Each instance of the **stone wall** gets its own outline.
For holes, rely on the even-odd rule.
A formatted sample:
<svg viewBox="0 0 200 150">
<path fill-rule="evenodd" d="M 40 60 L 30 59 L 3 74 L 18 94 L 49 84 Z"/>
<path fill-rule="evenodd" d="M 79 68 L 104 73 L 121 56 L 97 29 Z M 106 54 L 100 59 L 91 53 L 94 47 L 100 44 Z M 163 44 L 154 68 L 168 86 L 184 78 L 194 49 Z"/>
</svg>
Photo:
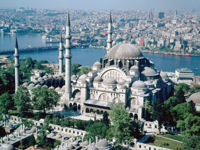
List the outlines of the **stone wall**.
<svg viewBox="0 0 200 150">
<path fill-rule="evenodd" d="M 63 135 L 72 136 L 79 136 L 84 137 L 87 132 L 83 130 L 76 129 L 67 127 L 63 127 L 58 125 L 53 124 L 49 124 L 50 128 L 51 126 L 53 130 L 53 132 L 57 132 L 61 134 L 61 135 L 65 134 Z M 23 120 L 19 117 L 15 116 L 10 116 L 10 120 L 9 121 L 13 123 L 21 123 L 22 121 L 20 120 Z M 39 120 L 39 121 L 28 119 L 29 120 L 33 121 L 33 123 L 37 126 L 43 125 L 44 121 L 44 119 Z"/>
</svg>

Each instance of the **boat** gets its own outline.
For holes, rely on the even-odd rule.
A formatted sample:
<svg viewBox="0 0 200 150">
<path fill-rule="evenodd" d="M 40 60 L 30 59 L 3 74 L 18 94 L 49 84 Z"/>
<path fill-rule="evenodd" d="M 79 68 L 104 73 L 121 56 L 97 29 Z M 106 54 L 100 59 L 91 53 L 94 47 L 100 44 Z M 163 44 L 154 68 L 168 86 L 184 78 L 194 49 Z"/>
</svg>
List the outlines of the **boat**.
<svg viewBox="0 0 200 150">
<path fill-rule="evenodd" d="M 192 55 L 190 54 L 184 54 L 184 56 L 186 56 L 190 57 Z"/>
</svg>

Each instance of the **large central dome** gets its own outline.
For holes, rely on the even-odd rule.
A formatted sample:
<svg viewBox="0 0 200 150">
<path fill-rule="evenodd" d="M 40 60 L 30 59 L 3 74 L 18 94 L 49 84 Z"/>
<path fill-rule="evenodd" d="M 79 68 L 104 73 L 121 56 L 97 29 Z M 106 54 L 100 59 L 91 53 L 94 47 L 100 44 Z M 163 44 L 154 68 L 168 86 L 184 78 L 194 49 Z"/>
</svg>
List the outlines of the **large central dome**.
<svg viewBox="0 0 200 150">
<path fill-rule="evenodd" d="M 106 56 L 107 58 L 120 59 L 129 59 L 134 58 L 143 57 L 142 53 L 137 46 L 136 46 L 132 44 L 125 43 L 122 43 L 118 44 L 111 48 Z"/>
</svg>

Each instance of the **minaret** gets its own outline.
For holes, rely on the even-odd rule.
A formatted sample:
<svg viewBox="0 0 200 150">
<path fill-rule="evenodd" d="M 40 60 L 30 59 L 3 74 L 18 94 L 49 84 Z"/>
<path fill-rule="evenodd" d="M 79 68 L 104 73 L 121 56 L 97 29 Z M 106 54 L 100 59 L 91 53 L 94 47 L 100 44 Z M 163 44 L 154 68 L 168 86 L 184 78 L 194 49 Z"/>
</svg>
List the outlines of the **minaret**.
<svg viewBox="0 0 200 150">
<path fill-rule="evenodd" d="M 110 48 L 112 48 L 112 18 L 111 13 L 110 11 L 108 23 L 108 27 L 107 34 L 108 34 L 107 41 L 107 53 L 108 53 Z"/>
<path fill-rule="evenodd" d="M 63 45 L 62 34 L 61 34 L 59 48 L 59 74 L 62 74 L 63 72 Z"/>
<path fill-rule="evenodd" d="M 70 17 L 68 12 L 67 18 L 66 33 L 65 37 L 66 39 L 65 47 L 66 51 L 65 56 L 65 91 L 66 99 L 69 100 L 70 100 L 71 96 L 71 56 L 72 58 L 71 53 L 71 46 L 70 39 L 71 41 L 70 28 Z"/>
<path fill-rule="evenodd" d="M 15 51 L 14 55 L 15 63 L 14 65 L 15 69 L 15 91 L 16 93 L 19 86 L 19 58 L 18 49 L 18 45 L 17 36 L 16 38 L 15 47 Z"/>
</svg>

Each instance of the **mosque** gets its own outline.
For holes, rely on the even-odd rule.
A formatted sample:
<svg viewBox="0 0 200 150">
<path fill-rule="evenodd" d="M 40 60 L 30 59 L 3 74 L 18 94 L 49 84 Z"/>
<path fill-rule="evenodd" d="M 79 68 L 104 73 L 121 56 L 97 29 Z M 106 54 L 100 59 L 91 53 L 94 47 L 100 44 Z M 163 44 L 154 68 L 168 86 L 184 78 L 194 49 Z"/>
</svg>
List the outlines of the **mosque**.
<svg viewBox="0 0 200 150">
<path fill-rule="evenodd" d="M 110 13 L 108 24 L 107 51 L 106 55 L 97 62 L 93 63 L 92 70 L 88 74 L 84 74 L 80 76 L 72 75 L 71 77 L 71 45 L 70 22 L 70 18 L 68 13 L 65 40 L 65 48 L 66 52 L 64 56 L 65 58 L 65 73 L 63 73 L 63 44 L 61 39 L 59 50 L 59 73 L 55 75 L 42 75 L 39 73 L 33 77 L 31 82 L 22 84 L 30 90 L 35 87 L 42 86 L 53 88 L 62 95 L 59 104 L 59 109 L 69 108 L 79 112 L 86 116 L 101 118 L 103 113 L 109 113 L 112 103 L 122 103 L 131 116 L 140 120 L 145 120 L 146 116 L 146 104 L 155 101 L 160 100 L 164 101 L 169 97 L 173 89 L 173 83 L 169 79 L 166 73 L 157 71 L 154 67 L 153 62 L 144 57 L 139 47 L 128 43 L 122 43 L 112 46 L 112 18 Z M 18 74 L 18 57 L 19 59 L 18 50 L 18 46 L 15 47 L 15 68 L 16 90 L 19 85 Z"/>
</svg>

